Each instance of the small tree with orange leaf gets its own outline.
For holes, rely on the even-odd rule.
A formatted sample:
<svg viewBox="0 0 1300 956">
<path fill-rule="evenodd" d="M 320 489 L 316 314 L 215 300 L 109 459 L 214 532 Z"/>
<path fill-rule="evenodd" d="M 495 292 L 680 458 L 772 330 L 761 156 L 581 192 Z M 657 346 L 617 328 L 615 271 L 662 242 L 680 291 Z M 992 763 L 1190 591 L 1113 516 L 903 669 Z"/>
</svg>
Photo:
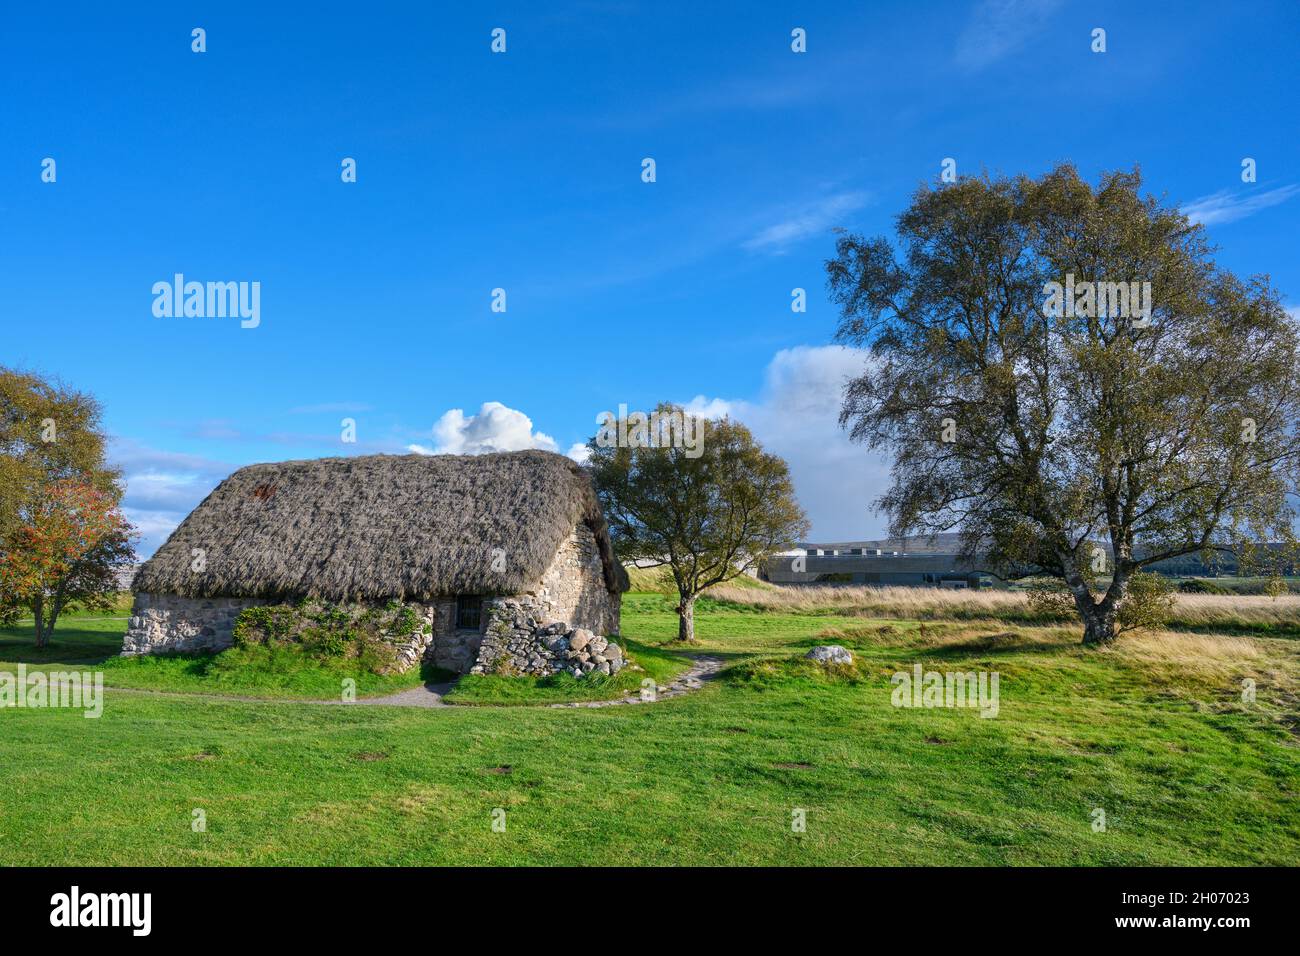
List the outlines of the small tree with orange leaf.
<svg viewBox="0 0 1300 956">
<path fill-rule="evenodd" d="M 47 646 L 61 612 L 73 604 L 92 610 L 108 610 L 116 589 L 115 569 L 133 559 L 132 528 L 118 509 L 118 497 L 81 479 L 65 479 L 47 483 L 0 546 L 0 622 L 12 623 L 24 609 L 34 617 L 37 648 Z"/>
</svg>

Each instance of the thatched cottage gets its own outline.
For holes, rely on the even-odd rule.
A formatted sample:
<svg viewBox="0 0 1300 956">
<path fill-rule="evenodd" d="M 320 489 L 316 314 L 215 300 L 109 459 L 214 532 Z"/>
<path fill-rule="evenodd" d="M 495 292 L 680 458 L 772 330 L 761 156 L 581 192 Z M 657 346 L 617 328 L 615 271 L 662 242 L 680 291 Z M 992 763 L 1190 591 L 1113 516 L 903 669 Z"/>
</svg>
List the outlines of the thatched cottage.
<svg viewBox="0 0 1300 956">
<path fill-rule="evenodd" d="M 417 602 L 423 613 L 422 635 L 412 635 L 413 652 L 440 667 L 463 673 L 489 664 L 510 645 L 521 671 L 544 673 L 588 662 L 560 662 L 546 649 L 577 633 L 601 646 L 619 630 L 620 594 L 628 588 L 627 575 L 613 553 L 606 525 L 586 471 L 567 458 L 540 450 L 473 456 L 364 456 L 262 464 L 241 468 L 222 482 L 184 521 L 134 578 L 135 602 L 122 653 L 217 650 L 231 645 L 234 620 L 248 606 L 315 598 L 331 602 Z"/>
</svg>

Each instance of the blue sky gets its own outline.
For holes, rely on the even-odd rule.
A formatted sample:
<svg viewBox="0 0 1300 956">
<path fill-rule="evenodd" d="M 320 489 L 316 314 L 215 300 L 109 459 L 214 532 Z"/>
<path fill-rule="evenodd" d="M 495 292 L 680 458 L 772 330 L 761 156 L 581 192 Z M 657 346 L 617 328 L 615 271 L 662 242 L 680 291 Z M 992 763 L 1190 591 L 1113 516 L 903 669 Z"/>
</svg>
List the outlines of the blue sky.
<svg viewBox="0 0 1300 956">
<path fill-rule="evenodd" d="M 837 315 L 825 296 L 823 267 L 836 227 L 886 234 L 913 190 L 951 156 L 961 171 L 1040 172 L 1069 159 L 1093 180 L 1100 170 L 1141 165 L 1149 188 L 1204 220 L 1223 264 L 1243 274 L 1266 273 L 1298 304 L 1300 3 L 1172 3 L 653 3 L 593 2 L 562 4 L 321 4 L 283 11 L 261 3 L 15 6 L 0 37 L 0 285 L 5 311 L 0 363 L 46 372 L 100 397 L 146 555 L 222 476 L 243 463 L 336 454 L 538 446 L 564 451 L 593 434 L 598 412 L 668 399 L 735 413 L 789 461 L 816 537 L 845 539 L 884 531 L 868 503 L 883 489 L 885 466 L 836 429 L 838 386 L 862 358 L 829 345 Z M 245 330 L 235 318 L 155 318 L 151 286 L 179 272 L 194 280 L 261 282 L 261 325 Z M 790 311 L 792 288 L 808 289 L 807 313 Z M 1257 160 L 1258 182 L 1241 183 L 1242 158 Z M 357 183 L 340 182 L 343 157 L 357 160 Z M 340 442 L 342 418 L 356 419 L 357 443 Z M 790 51 L 793 28 L 807 30 L 807 53 Z M 207 52 L 191 52 L 192 28 L 206 29 Z M 492 289 L 506 289 L 507 312 L 490 311 Z M 1093 27 L 1106 29 L 1107 52 L 1091 52 Z M 641 182 L 642 158 L 655 158 L 657 182 Z M 490 32 L 506 29 L 506 53 L 492 54 Z M 56 159 L 56 182 L 41 182 L 43 158 Z"/>
</svg>

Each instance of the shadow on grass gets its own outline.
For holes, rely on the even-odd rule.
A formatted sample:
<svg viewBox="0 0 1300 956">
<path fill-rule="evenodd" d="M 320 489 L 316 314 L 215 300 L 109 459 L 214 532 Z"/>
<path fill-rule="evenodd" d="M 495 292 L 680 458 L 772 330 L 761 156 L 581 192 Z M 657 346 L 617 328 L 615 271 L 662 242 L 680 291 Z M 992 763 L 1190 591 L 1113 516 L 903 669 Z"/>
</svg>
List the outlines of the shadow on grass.
<svg viewBox="0 0 1300 956">
<path fill-rule="evenodd" d="M 958 659 L 973 656 L 989 656 L 1017 654 L 1047 654 L 1056 655 L 1078 646 L 1078 642 L 1046 642 L 1010 633 L 1004 633 L 977 637 L 969 640 L 923 648 L 925 656 L 940 659 Z"/>
<path fill-rule="evenodd" d="M 753 658 L 757 655 L 752 651 L 738 651 L 722 649 L 705 641 L 694 644 L 680 644 L 673 638 L 658 644 L 645 644 L 625 638 L 630 649 L 642 658 L 648 654 L 656 656 L 665 661 L 675 662 L 690 666 L 698 656 L 723 659 L 732 663 Z"/>
<path fill-rule="evenodd" d="M 462 675 L 456 672 L 438 667 L 426 662 L 421 664 L 420 673 L 423 684 L 431 689 L 437 686 L 453 685 Z"/>
<path fill-rule="evenodd" d="M 115 633 L 75 626 L 57 627 L 52 640 L 43 648 L 36 648 L 34 634 L 30 626 L 0 628 L 0 661 L 40 665 L 60 663 L 97 664 L 118 656 L 122 645 L 121 632 Z"/>
</svg>

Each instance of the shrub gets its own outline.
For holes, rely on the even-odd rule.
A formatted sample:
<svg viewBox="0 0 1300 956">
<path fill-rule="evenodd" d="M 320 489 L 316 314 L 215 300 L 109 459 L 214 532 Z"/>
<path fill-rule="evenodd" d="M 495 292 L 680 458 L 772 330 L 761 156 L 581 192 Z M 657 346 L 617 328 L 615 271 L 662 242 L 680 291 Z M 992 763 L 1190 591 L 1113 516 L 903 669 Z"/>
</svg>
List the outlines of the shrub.
<svg viewBox="0 0 1300 956">
<path fill-rule="evenodd" d="M 1225 595 L 1234 593 L 1233 589 L 1228 588 L 1214 582 L 1203 579 L 1188 579 L 1180 582 L 1178 586 L 1178 592 L 1186 594 L 1212 594 Z"/>
<path fill-rule="evenodd" d="M 1156 628 L 1166 624 L 1173 611 L 1176 592 L 1170 580 L 1160 574 L 1149 572 L 1136 572 L 1129 579 L 1125 595 L 1116 612 L 1117 633 Z M 1063 581 L 1056 579 L 1033 579 L 1027 589 L 1027 599 L 1032 614 L 1042 619 L 1072 619 L 1076 614 L 1075 598 Z M 1097 594 L 1096 581 L 1088 581 L 1090 590 Z"/>
<path fill-rule="evenodd" d="M 299 638 L 303 648 L 314 656 L 321 657 L 344 657 L 355 640 L 355 635 L 350 630 L 321 626 L 305 627 L 301 632 Z"/>
<path fill-rule="evenodd" d="M 1053 578 L 1037 578 L 1028 580 L 1026 588 L 1026 597 L 1031 616 L 1043 620 L 1074 619 L 1078 613 L 1073 595 L 1063 581 Z"/>
<path fill-rule="evenodd" d="M 306 600 L 293 605 L 286 604 L 251 607 L 241 612 L 233 628 L 234 643 L 239 648 L 295 646 L 308 655 L 321 661 L 351 659 L 363 670 L 377 674 L 390 673 L 397 661 L 397 644 L 417 633 L 428 633 L 430 627 L 424 623 L 416 606 L 393 600 L 382 606 L 363 604 L 338 604 L 317 600 Z"/>
<path fill-rule="evenodd" d="M 1279 575 L 1272 575 L 1264 585 L 1263 590 L 1264 594 L 1272 598 L 1276 601 L 1278 597 L 1289 593 L 1290 589 L 1286 581 Z"/>
<path fill-rule="evenodd" d="M 1118 632 L 1155 629 L 1165 625 L 1174 610 L 1175 592 L 1171 581 L 1160 574 L 1148 572 L 1137 572 L 1129 580 L 1126 598 L 1120 605 L 1117 615 Z"/>
<path fill-rule="evenodd" d="M 232 635 L 235 646 L 243 648 L 260 645 L 275 646 L 290 642 L 295 622 L 295 609 L 286 605 L 250 607 L 241 612 L 234 625 Z"/>
<path fill-rule="evenodd" d="M 356 644 L 357 650 L 356 658 L 359 667 L 368 672 L 378 674 L 390 673 L 395 667 L 397 662 L 397 649 L 392 643 L 370 639 L 363 639 Z"/>
</svg>

